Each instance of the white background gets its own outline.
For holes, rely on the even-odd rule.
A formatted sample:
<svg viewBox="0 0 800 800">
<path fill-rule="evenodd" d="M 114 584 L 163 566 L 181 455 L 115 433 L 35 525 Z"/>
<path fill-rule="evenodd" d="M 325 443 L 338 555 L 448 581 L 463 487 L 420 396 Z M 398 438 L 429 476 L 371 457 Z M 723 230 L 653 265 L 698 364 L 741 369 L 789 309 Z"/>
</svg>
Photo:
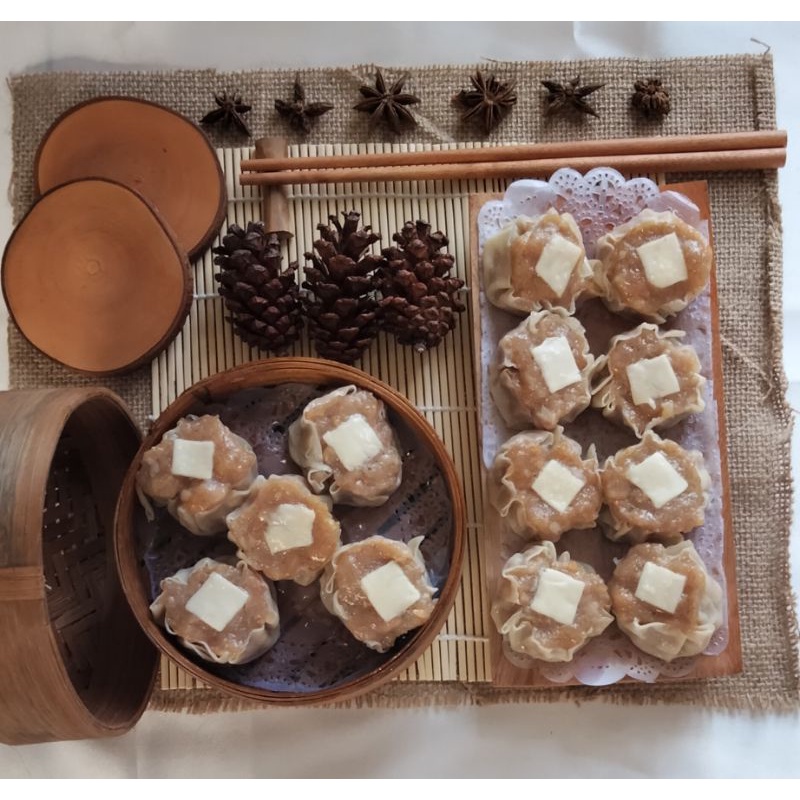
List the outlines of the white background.
<svg viewBox="0 0 800 800">
<path fill-rule="evenodd" d="M 0 777 L 51 776 L 421 777 L 740 776 L 800 776 L 800 715 L 735 714 L 680 707 L 634 707 L 593 704 L 506 705 L 482 708 L 399 710 L 269 710 L 239 714 L 189 716 L 147 713 L 134 731 L 117 740 L 0 748 Z M 388 64 L 469 63 L 485 58 L 529 60 L 614 56 L 666 57 L 763 51 L 751 36 L 771 45 L 775 61 L 779 127 L 789 129 L 789 163 L 781 173 L 785 258 L 785 357 L 792 406 L 800 409 L 800 269 L 800 228 L 796 225 L 800 208 L 800 24 L 783 23 L 346 23 L 0 23 L 0 75 L 34 70 L 215 68 L 238 69 L 340 65 L 368 62 Z M 11 168 L 11 101 L 7 89 L 0 91 L 0 186 L 9 184 Z M 794 524 L 792 549 L 794 588 L 799 591 L 800 535 Z M 0 244 L 11 232 L 11 205 L 0 202 Z M 6 386 L 5 323 L 0 320 L 0 386 Z M 797 433 L 794 439 L 795 465 L 799 450 Z"/>
</svg>

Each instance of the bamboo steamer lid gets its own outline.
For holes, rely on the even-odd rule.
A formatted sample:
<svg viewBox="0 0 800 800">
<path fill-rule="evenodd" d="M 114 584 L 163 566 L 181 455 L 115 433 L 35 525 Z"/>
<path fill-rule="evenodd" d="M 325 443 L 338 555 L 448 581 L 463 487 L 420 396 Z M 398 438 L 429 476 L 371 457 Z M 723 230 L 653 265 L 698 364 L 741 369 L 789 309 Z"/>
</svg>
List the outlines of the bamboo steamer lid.
<svg viewBox="0 0 800 800">
<path fill-rule="evenodd" d="M 139 446 L 140 434 L 120 399 L 109 390 L 88 388 L 1 392 L 0 399 L 0 628 L 3 632 L 0 663 L 0 742 L 15 744 L 112 736 L 127 732 L 142 714 L 151 691 L 157 665 L 156 652 L 138 626 L 124 598 L 114 563 L 112 535 L 116 503 L 126 470 Z"/>
</svg>

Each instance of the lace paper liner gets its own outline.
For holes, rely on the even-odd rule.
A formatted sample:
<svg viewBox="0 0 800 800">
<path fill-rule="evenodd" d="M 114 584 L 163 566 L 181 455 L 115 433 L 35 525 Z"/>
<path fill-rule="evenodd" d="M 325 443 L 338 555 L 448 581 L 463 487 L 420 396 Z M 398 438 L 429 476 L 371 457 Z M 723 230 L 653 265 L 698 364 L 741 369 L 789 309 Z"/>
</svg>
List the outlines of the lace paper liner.
<svg viewBox="0 0 800 800">
<path fill-rule="evenodd" d="M 548 181 L 522 180 L 510 184 L 502 200 L 487 201 L 478 214 L 479 251 L 482 256 L 485 241 L 519 216 L 537 217 L 552 207 L 572 214 L 581 230 L 588 258 L 593 257 L 597 239 L 647 209 L 659 212 L 672 211 L 707 238 L 710 231 L 697 206 L 682 194 L 672 191 L 661 192 L 655 182 L 646 178 L 627 179 L 613 168 L 596 168 L 584 176 L 572 169 L 560 169 Z M 709 573 L 725 588 L 722 554 L 724 535 L 721 462 L 718 446 L 718 416 L 714 392 L 710 296 L 708 289 L 661 328 L 677 328 L 687 332 L 683 341 L 695 347 L 707 382 L 705 411 L 659 434 L 664 438 L 671 438 L 685 448 L 702 451 L 712 484 L 704 525 L 685 537 L 693 542 Z M 573 680 L 596 687 L 613 684 L 627 677 L 650 684 L 660 676 L 676 678 L 691 674 L 695 658 L 678 659 L 669 663 L 643 653 L 613 625 L 602 635 L 589 641 L 568 664 L 548 664 L 521 656 L 504 648 L 506 657 L 516 666 L 537 671 L 539 675 L 557 684 Z M 495 307 L 487 300 L 480 282 L 482 397 L 482 455 L 488 470 L 500 445 L 516 432 L 507 427 L 497 411 L 489 393 L 489 367 L 501 336 L 520 322 L 520 318 Z M 601 463 L 621 447 L 631 443 L 609 423 L 597 444 Z M 705 656 L 723 652 L 728 643 L 727 604 L 723 623 L 704 652 Z M 581 422 L 582 417 L 565 427 L 566 433 L 586 446 L 596 438 Z M 588 330 L 597 314 L 581 312 L 576 313 Z M 609 568 L 594 564 L 606 581 L 610 578 Z M 625 331 L 637 326 L 634 319 L 625 322 Z M 520 550 L 527 543 L 518 540 Z"/>
</svg>

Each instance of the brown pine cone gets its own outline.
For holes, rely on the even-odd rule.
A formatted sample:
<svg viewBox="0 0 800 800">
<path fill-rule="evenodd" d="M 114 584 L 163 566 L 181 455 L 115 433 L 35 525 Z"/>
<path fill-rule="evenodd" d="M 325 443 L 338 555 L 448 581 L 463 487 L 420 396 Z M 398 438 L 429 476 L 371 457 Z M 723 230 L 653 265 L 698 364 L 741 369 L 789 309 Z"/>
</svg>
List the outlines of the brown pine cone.
<svg viewBox="0 0 800 800">
<path fill-rule="evenodd" d="M 334 216 L 329 217 L 330 225 L 319 224 L 320 239 L 314 242 L 316 253 L 305 253 L 306 258 L 313 263 L 305 268 L 303 307 L 308 320 L 309 333 L 319 356 L 345 363 L 354 363 L 370 345 L 379 332 L 378 303 L 375 296 L 376 282 L 375 269 L 381 262 L 380 256 L 364 253 L 369 246 L 380 239 L 380 235 L 372 232 L 369 226 L 359 228 L 360 215 L 357 211 L 343 212 L 344 225 Z"/>
<path fill-rule="evenodd" d="M 219 291 L 231 316 L 226 317 L 233 325 L 235 331 L 246 343 L 271 353 L 283 353 L 299 338 L 303 325 L 298 286 L 296 278 L 297 263 L 291 263 L 285 271 L 281 269 L 281 251 L 278 235 L 266 233 L 262 222 L 249 222 L 245 231 L 238 225 L 230 226 L 219 247 L 214 248 L 214 262 L 222 271 L 214 276 L 219 283 Z"/>
<path fill-rule="evenodd" d="M 459 297 L 465 281 L 450 274 L 455 262 L 452 254 L 440 252 L 450 243 L 442 232 L 431 233 L 431 226 L 426 222 L 417 220 L 416 224 L 409 221 L 392 239 L 399 245 L 382 250 L 385 261 L 378 272 L 378 284 L 382 296 L 380 307 L 383 313 L 384 328 L 395 336 L 400 343 L 410 345 L 420 353 L 437 346 L 448 333 L 455 328 L 457 317 L 466 307 Z"/>
</svg>

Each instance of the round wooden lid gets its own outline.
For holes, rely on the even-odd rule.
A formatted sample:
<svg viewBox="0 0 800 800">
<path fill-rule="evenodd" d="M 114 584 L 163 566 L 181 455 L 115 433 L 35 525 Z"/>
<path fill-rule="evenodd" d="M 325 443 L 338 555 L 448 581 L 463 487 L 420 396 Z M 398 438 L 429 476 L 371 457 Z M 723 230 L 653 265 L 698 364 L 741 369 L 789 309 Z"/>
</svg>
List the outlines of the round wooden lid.
<svg viewBox="0 0 800 800">
<path fill-rule="evenodd" d="M 132 190 L 111 181 L 94 179 L 74 182 L 55 188 L 42 197 L 17 227 L 7 245 L 2 259 L 2 288 L 10 314 L 25 337 L 43 353 L 69 367 L 87 373 L 110 374 L 128 371 L 147 361 L 167 345 L 183 324 L 191 303 L 193 283 L 187 259 L 156 210 Z"/>
<path fill-rule="evenodd" d="M 214 150 L 203 132 L 188 119 L 167 108 L 142 100 L 127 98 L 100 98 L 74 107 L 57 120 L 42 140 L 36 159 L 35 173 L 38 191 L 42 193 L 67 182 L 88 178 L 105 178 L 119 182 L 139 192 L 157 207 L 190 258 L 196 257 L 210 244 L 223 222 L 227 201 L 224 177 Z"/>
</svg>

